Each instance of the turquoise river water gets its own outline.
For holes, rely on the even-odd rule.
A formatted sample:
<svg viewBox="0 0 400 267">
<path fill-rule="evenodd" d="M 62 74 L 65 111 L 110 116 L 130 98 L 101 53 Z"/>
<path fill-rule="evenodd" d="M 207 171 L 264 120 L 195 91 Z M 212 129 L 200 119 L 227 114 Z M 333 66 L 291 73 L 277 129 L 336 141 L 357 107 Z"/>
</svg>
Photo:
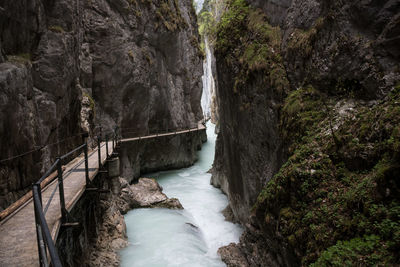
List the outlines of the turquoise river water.
<svg viewBox="0 0 400 267">
<path fill-rule="evenodd" d="M 192 267 L 199 266 L 225 266 L 217 253 L 218 248 L 233 242 L 238 242 L 243 229 L 238 225 L 225 221 L 221 212 L 228 204 L 227 197 L 219 190 L 210 185 L 211 176 L 207 171 L 211 168 L 214 157 L 215 143 L 214 125 L 209 122 L 207 126 L 208 143 L 203 144 L 202 150 L 198 152 L 199 159 L 193 167 L 149 175 L 149 177 L 158 177 L 157 181 L 163 188 L 163 192 L 169 197 L 178 197 L 185 210 L 153 209 L 136 209 L 129 212 L 125 215 L 129 246 L 121 251 L 121 266 L 126 267 L 141 266 L 150 267 L 161 266 L 188 266 Z"/>
</svg>

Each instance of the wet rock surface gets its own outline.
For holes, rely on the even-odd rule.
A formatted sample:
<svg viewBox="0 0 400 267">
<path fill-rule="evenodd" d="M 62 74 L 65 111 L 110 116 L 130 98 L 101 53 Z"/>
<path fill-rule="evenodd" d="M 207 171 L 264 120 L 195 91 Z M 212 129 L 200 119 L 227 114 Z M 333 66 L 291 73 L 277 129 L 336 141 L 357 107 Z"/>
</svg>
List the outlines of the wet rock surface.
<svg viewBox="0 0 400 267">
<path fill-rule="evenodd" d="M 98 106 L 96 120 L 105 129 L 113 129 L 114 125 L 131 128 L 128 131 L 143 134 L 149 131 L 194 127 L 202 117 L 200 102 L 202 89 L 201 85 L 202 61 L 198 47 L 198 35 L 195 14 L 190 1 L 119 1 L 111 3 L 105 0 L 89 2 L 85 7 L 86 38 L 92 60 L 92 81 L 91 85 L 93 97 Z"/>
<path fill-rule="evenodd" d="M 233 243 L 232 243 L 227 246 L 222 247 L 218 249 L 218 253 L 221 257 L 222 261 L 229 267 L 246 267 L 250 266 L 247 261 L 244 254 L 241 251 L 237 246 L 237 244 Z"/>
</svg>

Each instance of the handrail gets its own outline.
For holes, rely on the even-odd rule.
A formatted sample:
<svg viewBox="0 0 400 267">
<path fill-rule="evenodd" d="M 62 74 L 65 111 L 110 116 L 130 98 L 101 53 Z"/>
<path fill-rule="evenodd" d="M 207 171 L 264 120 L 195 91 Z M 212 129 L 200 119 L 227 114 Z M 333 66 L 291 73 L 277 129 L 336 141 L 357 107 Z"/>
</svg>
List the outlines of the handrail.
<svg viewBox="0 0 400 267">
<path fill-rule="evenodd" d="M 61 218 L 62 223 L 66 223 L 67 221 L 68 212 L 65 207 L 62 164 L 63 160 L 70 156 L 74 153 L 83 149 L 85 164 L 85 174 L 86 186 L 89 186 L 91 182 L 89 178 L 88 157 L 88 147 L 87 142 L 85 142 L 71 151 L 57 158 L 53 164 L 37 182 L 33 184 L 32 191 L 35 215 L 35 223 L 37 235 L 39 260 L 41 266 L 48 266 L 49 262 L 47 258 L 47 249 L 49 252 L 52 266 L 58 267 L 62 266 L 53 240 L 52 239 L 49 228 L 44 215 L 41 192 L 41 182 L 55 170 L 57 170 L 58 184 L 58 188 L 60 196 Z M 98 157 L 99 165 L 99 171 L 101 168 L 101 148 L 100 144 L 102 135 L 105 134 L 106 157 L 109 157 L 108 145 L 110 134 L 111 132 L 112 144 L 113 148 L 121 142 L 122 135 L 121 128 L 116 127 L 114 131 L 107 131 L 106 133 L 102 133 L 100 126 L 100 133 L 97 137 Z M 188 129 L 177 129 L 173 130 L 167 128 L 165 132 L 158 131 L 151 134 L 158 136 L 167 133 L 175 133 Z M 197 127 L 192 129 L 189 128 L 189 132 L 192 130 L 199 129 L 198 124 Z M 135 132 L 126 132 L 129 133 L 137 133 Z M 150 131 L 148 131 L 148 135 L 150 135 Z M 52 197 L 48 204 L 52 201 Z"/>
<path fill-rule="evenodd" d="M 69 152 L 64 155 L 60 157 L 60 160 L 63 160 L 74 153 L 83 148 L 86 146 L 86 143 L 82 145 Z"/>
<path fill-rule="evenodd" d="M 58 160 L 57 160 L 45 173 L 36 183 L 37 184 L 39 184 L 40 185 L 42 181 L 46 178 L 54 171 L 56 166 L 57 166 Z"/>
<path fill-rule="evenodd" d="M 40 260 L 41 265 L 48 266 L 46 255 L 46 248 L 42 245 L 47 246 L 51 259 L 52 266 L 58 267 L 62 267 L 58 254 L 50 233 L 45 217 L 43 213 L 42 208 L 38 185 L 36 183 L 33 187 L 33 195 L 35 214 L 36 224 L 36 228 L 38 232 L 39 252 L 41 256 L 39 260 Z M 41 231 L 38 230 L 40 226 Z M 42 237 L 44 232 L 44 238 Z"/>
<path fill-rule="evenodd" d="M 165 131 L 161 130 L 157 130 L 153 132 L 151 131 L 146 132 L 148 133 L 142 133 L 144 132 L 139 130 L 135 131 L 125 131 L 120 132 L 120 136 L 124 137 L 125 138 L 140 138 L 148 136 L 153 136 L 153 135 L 157 137 L 164 134 L 171 133 L 172 135 L 172 133 L 176 134 L 181 132 L 186 131 L 192 132 L 198 130 L 203 130 L 199 128 L 199 124 L 197 124 L 196 127 L 192 128 L 184 128 L 166 129 Z"/>
<path fill-rule="evenodd" d="M 71 151 L 57 158 L 53 164 L 37 182 L 33 184 L 32 191 L 35 215 L 35 223 L 37 235 L 39 262 L 41 266 L 49 266 L 49 262 L 47 258 L 47 249 L 49 252 L 52 266 L 58 267 L 62 266 L 53 240 L 50 233 L 43 209 L 41 190 L 41 182 L 55 170 L 57 170 L 58 184 L 58 188 L 60 196 L 61 218 L 62 223 L 66 223 L 67 221 L 68 212 L 65 206 L 63 179 L 62 161 L 77 151 L 83 150 L 84 154 L 85 168 L 85 174 L 86 186 L 89 186 L 91 182 L 89 178 L 88 157 L 88 147 L 87 142 L 85 142 Z M 98 149 L 99 171 L 101 167 L 101 154 L 100 137 L 97 138 L 98 144 Z M 112 138 L 114 149 L 114 144 L 118 143 L 117 136 L 114 130 Z M 106 142 L 107 158 L 108 156 L 108 133 L 106 136 Z M 52 197 L 47 204 L 48 206 L 52 200 Z M 83 135 L 83 137 L 87 137 L 87 135 Z"/>
</svg>

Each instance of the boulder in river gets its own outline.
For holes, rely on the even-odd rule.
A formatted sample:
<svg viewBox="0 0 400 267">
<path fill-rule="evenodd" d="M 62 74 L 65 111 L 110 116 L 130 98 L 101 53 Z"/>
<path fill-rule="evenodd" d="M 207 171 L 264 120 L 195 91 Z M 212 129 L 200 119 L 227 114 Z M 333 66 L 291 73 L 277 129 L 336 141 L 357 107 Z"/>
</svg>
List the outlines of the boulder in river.
<svg viewBox="0 0 400 267">
<path fill-rule="evenodd" d="M 140 178 L 136 184 L 129 185 L 124 178 L 120 178 L 121 190 L 120 197 L 122 201 L 120 201 L 120 207 L 123 213 L 125 213 L 131 209 L 136 208 L 157 208 L 155 207 L 163 208 L 180 209 L 184 209 L 178 199 L 174 198 L 168 198 L 162 191 L 162 187 L 158 184 L 156 180 L 152 178 Z"/>
<path fill-rule="evenodd" d="M 218 249 L 218 253 L 221 257 L 221 259 L 225 262 L 228 267 L 245 267 L 249 266 L 249 265 L 244 255 L 235 243 L 231 243 L 227 246 L 224 246 Z"/>
</svg>

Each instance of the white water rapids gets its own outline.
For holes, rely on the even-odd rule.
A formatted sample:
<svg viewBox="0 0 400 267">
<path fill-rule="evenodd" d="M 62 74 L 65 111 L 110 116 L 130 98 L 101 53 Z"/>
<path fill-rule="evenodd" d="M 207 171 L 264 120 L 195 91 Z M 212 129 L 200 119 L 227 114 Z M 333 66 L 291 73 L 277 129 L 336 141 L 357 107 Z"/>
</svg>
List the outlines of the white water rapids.
<svg viewBox="0 0 400 267">
<path fill-rule="evenodd" d="M 186 266 L 190 267 L 199 266 L 209 267 L 214 266 L 225 266 L 217 254 L 218 248 L 233 242 L 238 242 L 242 230 L 238 225 L 225 221 L 221 212 L 228 204 L 227 197 L 219 190 L 210 185 L 210 174 L 206 173 L 211 167 L 214 158 L 215 142 L 214 125 L 209 122 L 207 128 L 208 142 L 203 145 L 202 150 L 198 152 L 199 159 L 194 166 L 178 170 L 159 173 L 158 181 L 163 188 L 163 192 L 169 197 L 178 197 L 185 210 L 151 209 L 136 209 L 129 212 L 125 217 L 127 227 L 129 246 L 121 251 L 121 266 L 144 266 L 148 267 L 157 266 Z"/>
</svg>

